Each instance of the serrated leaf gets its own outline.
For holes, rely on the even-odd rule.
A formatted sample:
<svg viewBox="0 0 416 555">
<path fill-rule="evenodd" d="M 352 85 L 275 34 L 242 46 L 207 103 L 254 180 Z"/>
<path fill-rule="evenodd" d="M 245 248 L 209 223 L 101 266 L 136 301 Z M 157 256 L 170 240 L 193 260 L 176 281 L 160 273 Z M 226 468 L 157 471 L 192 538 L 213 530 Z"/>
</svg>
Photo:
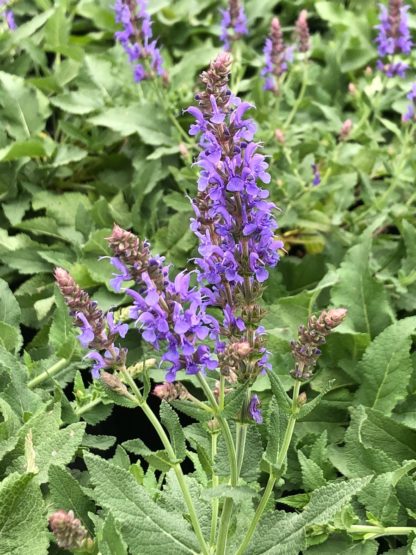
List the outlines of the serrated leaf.
<svg viewBox="0 0 416 555">
<path fill-rule="evenodd" d="M 248 388 L 248 384 L 243 384 L 232 391 L 225 396 L 225 404 L 223 414 L 227 417 L 235 417 L 238 411 L 241 410 L 246 394 Z"/>
<path fill-rule="evenodd" d="M 322 391 L 313 399 L 301 407 L 298 414 L 298 419 L 301 419 L 305 417 L 317 407 L 321 401 L 324 396 L 331 390 L 335 380 L 330 380 L 324 387 Z"/>
<path fill-rule="evenodd" d="M 127 545 L 123 540 L 115 521 L 110 511 L 107 516 L 103 525 L 98 541 L 98 545 L 101 555 L 127 555 Z"/>
<path fill-rule="evenodd" d="M 285 390 L 277 373 L 273 372 L 272 370 L 268 370 L 267 374 L 270 380 L 271 387 L 273 394 L 282 410 L 289 412 L 291 404 L 291 401 Z"/>
<path fill-rule="evenodd" d="M 163 400 L 160 407 L 160 415 L 161 421 L 168 431 L 172 446 L 178 461 L 183 461 L 186 457 L 186 445 L 185 438 L 178 416 L 172 407 L 167 402 Z"/>
<path fill-rule="evenodd" d="M 89 531 L 92 535 L 93 530 L 91 521 L 87 512 L 94 512 L 94 504 L 90 498 L 85 494 L 79 482 L 64 468 L 53 464 L 49 469 L 48 477 L 51 503 L 54 509 L 58 510 L 62 509 L 67 511 L 72 510 L 77 518 L 79 518 L 83 524 Z"/>
<path fill-rule="evenodd" d="M 203 497 L 204 499 L 211 500 L 215 498 L 231 498 L 235 503 L 239 503 L 247 501 L 253 498 L 259 496 L 257 492 L 251 488 L 247 486 L 237 486 L 233 487 L 229 485 L 225 484 L 221 484 L 221 485 L 211 488 L 204 490 Z"/>
<path fill-rule="evenodd" d="M 20 322 L 21 311 L 18 303 L 8 285 L 7 282 L 0 278 L 0 322 L 4 322 L 12 326 L 17 326 Z"/>
<path fill-rule="evenodd" d="M 385 414 L 390 414 L 398 402 L 405 397 L 406 391 L 412 372 L 412 364 L 409 352 L 412 343 L 411 337 L 416 328 L 416 317 L 411 317 L 396 322 L 379 334 L 366 350 L 362 360 L 357 368 L 362 378 L 362 384 L 357 393 L 356 398 L 357 402 L 364 405 L 381 411 Z"/>
<path fill-rule="evenodd" d="M 25 474 L 21 475 L 14 473 L 6 477 L 0 485 L 0 555 L 20 554 L 45 555 L 49 544 L 46 520 L 43 515 L 44 507 L 41 491 L 32 474 Z"/>
<path fill-rule="evenodd" d="M 270 464 L 275 466 L 277 459 L 282 443 L 284 434 L 287 426 L 288 420 L 287 412 L 279 405 L 276 397 L 273 397 L 270 402 L 269 407 L 269 415 L 266 422 L 267 426 L 268 441 L 265 453 L 264 452 L 263 458 Z"/>
<path fill-rule="evenodd" d="M 342 326 L 352 325 L 354 331 L 367 333 L 374 337 L 380 333 L 383 329 L 391 323 L 391 310 L 387 298 L 387 294 L 382 284 L 376 281 L 371 273 L 369 264 L 371 244 L 371 237 L 367 233 L 361 242 L 350 249 L 347 253 L 339 269 L 339 282 L 334 285 L 331 294 L 331 302 L 336 306 L 348 308 L 348 316 Z"/>
<path fill-rule="evenodd" d="M 99 504 L 111 511 L 116 521 L 120 526 L 122 535 L 133 553 L 152 553 L 152 555 L 165 555 L 170 552 L 180 555 L 199 553 L 199 548 L 195 537 L 188 524 L 181 515 L 165 511 L 154 502 L 143 487 L 138 485 L 134 478 L 129 472 L 117 467 L 98 457 L 88 454 L 85 458 L 94 488 L 95 496 Z"/>
<path fill-rule="evenodd" d="M 312 491 L 316 489 L 325 485 L 326 481 L 323 474 L 323 470 L 312 460 L 306 457 L 302 451 L 298 451 L 298 457 L 301 468 L 303 486 L 306 491 Z"/>
</svg>

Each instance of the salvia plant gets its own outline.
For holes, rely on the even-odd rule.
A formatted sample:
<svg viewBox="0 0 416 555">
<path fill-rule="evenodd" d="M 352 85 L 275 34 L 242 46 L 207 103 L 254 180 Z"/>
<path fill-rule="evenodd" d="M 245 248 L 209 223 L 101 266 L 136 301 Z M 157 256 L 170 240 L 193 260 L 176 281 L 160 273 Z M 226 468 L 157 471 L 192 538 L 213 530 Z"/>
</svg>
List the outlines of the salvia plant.
<svg viewBox="0 0 416 555">
<path fill-rule="evenodd" d="M 0 452 L 0 555 L 379 555 L 410 555 L 416 552 L 416 361 L 413 341 L 416 329 L 415 110 L 413 3 L 400 0 L 302 1 L 184 0 L 10 1 L 0 2 L 0 120 Z"/>
</svg>

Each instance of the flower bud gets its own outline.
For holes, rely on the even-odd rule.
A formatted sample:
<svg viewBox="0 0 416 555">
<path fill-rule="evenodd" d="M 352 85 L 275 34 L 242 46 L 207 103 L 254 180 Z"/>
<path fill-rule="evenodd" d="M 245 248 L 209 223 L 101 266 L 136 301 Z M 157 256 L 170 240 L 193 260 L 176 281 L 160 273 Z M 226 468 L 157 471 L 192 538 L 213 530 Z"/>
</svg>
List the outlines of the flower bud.
<svg viewBox="0 0 416 555">
<path fill-rule="evenodd" d="M 356 85 L 354 83 L 350 82 L 348 86 L 348 91 L 352 96 L 356 96 L 356 95 L 358 91 Z"/>
<path fill-rule="evenodd" d="M 153 394 L 162 400 L 168 401 L 172 401 L 177 399 L 182 400 L 189 399 L 189 393 L 185 386 L 180 383 L 171 383 L 165 382 L 154 387 Z"/>
<path fill-rule="evenodd" d="M 127 388 L 116 375 L 109 373 L 105 371 L 101 371 L 100 376 L 101 380 L 105 385 L 107 387 L 111 390 L 123 396 L 128 397 L 129 393 Z"/>
<path fill-rule="evenodd" d="M 73 511 L 58 510 L 49 517 L 49 525 L 59 547 L 70 550 L 81 548 L 87 538 L 87 530 L 82 525 L 79 519 L 75 518 Z"/>
<path fill-rule="evenodd" d="M 351 120 L 349 119 L 348 119 L 343 122 L 339 135 L 340 140 L 343 140 L 347 139 L 352 129 L 353 124 Z"/>
<path fill-rule="evenodd" d="M 307 400 L 307 396 L 305 392 L 301 392 L 297 398 L 296 402 L 299 407 L 300 407 L 306 404 Z"/>
<path fill-rule="evenodd" d="M 278 128 L 277 127 L 274 134 L 276 139 L 279 143 L 284 144 L 285 142 L 285 136 L 282 130 Z"/>
</svg>

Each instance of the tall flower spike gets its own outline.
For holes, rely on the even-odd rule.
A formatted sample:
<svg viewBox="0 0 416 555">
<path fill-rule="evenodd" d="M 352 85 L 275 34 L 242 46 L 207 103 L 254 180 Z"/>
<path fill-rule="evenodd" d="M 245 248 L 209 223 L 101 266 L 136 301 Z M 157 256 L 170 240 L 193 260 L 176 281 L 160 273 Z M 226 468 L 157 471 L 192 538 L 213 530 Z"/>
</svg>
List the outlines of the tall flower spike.
<svg viewBox="0 0 416 555">
<path fill-rule="evenodd" d="M 389 77 L 397 75 L 403 78 L 410 64 L 402 61 L 393 61 L 387 57 L 397 54 L 410 54 L 413 45 L 408 24 L 408 13 L 409 6 L 403 4 L 403 0 L 389 0 L 388 6 L 380 4 L 379 23 L 376 27 L 378 34 L 375 40 L 380 58 L 377 63 L 377 67 Z"/>
<path fill-rule="evenodd" d="M 243 7 L 240 3 L 240 0 L 228 0 L 228 5 L 227 9 L 220 10 L 222 18 L 221 21 L 221 33 L 220 38 L 223 43 L 224 49 L 228 51 L 231 50 L 232 42 L 248 34 L 247 21 Z"/>
<path fill-rule="evenodd" d="M 310 36 L 307 18 L 308 18 L 308 14 L 307 10 L 302 10 L 299 15 L 296 24 L 296 32 L 298 44 L 298 48 L 299 52 L 303 53 L 307 53 L 310 48 Z"/>
<path fill-rule="evenodd" d="M 125 289 L 126 293 L 134 300 L 131 315 L 141 330 L 143 339 L 158 351 L 163 348 L 162 361 L 169 365 L 166 377 L 167 382 L 174 381 L 179 370 L 184 370 L 189 374 L 216 368 L 218 363 L 212 356 L 209 347 L 201 342 L 209 337 L 216 338 L 218 325 L 215 319 L 205 312 L 206 304 L 201 291 L 190 287 L 190 274 L 185 272 L 178 274 L 174 281 L 170 281 L 168 273 L 169 268 L 163 264 L 164 258 L 151 255 L 149 243 L 141 240 L 131 233 L 116 226 L 108 240 L 114 256 L 111 260 L 120 273 L 114 279 L 120 289 L 123 281 L 134 280 L 136 289 Z"/>
<path fill-rule="evenodd" d="M 124 338 L 128 330 L 127 324 L 115 323 L 113 314 L 109 312 L 106 318 L 95 302 L 91 300 L 88 294 L 78 286 L 69 273 L 58 267 L 55 271 L 55 279 L 68 307 L 76 325 L 82 330 L 78 338 L 83 348 L 95 349 L 86 356 L 95 362 L 92 372 L 94 378 L 99 378 L 99 371 L 103 368 L 117 366 L 124 363 L 126 354 L 125 350 L 115 347 L 114 342 L 118 336 Z M 104 351 L 103 355 L 99 351 Z"/>
<path fill-rule="evenodd" d="M 326 338 L 345 318 L 347 314 L 347 310 L 343 308 L 339 308 L 321 312 L 320 317 L 312 316 L 310 317 L 306 326 L 300 326 L 297 340 L 291 342 L 291 348 L 293 356 L 295 360 L 295 368 L 291 373 L 292 377 L 300 381 L 311 379 L 313 369 L 321 353 L 320 347 L 326 342 Z"/>
<path fill-rule="evenodd" d="M 196 96 L 199 106 L 187 109 L 197 121 L 190 128 L 190 135 L 200 134 L 199 142 L 201 149 L 197 163 L 201 167 L 198 185 L 199 192 L 193 203 L 195 217 L 191 223 L 191 228 L 199 239 L 199 256 L 196 260 L 199 282 L 204 285 L 203 292 L 211 305 L 221 307 L 224 316 L 217 345 L 221 372 L 226 375 L 233 371 L 243 381 L 256 376 L 267 364 L 267 354 L 264 347 L 264 330 L 259 324 L 264 312 L 255 301 L 261 296 L 263 283 L 268 277 L 268 269 L 275 266 L 279 259 L 278 250 L 283 244 L 274 237 L 277 224 L 273 216 L 274 204 L 266 200 L 269 193 L 257 183 L 268 183 L 270 178 L 264 156 L 258 152 L 259 146 L 253 139 L 256 128 L 253 120 L 245 118 L 245 112 L 253 106 L 234 96 L 228 88 L 228 81 L 231 62 L 228 53 L 221 53 L 200 77 L 205 89 Z"/>
<path fill-rule="evenodd" d="M 153 37 L 151 17 L 147 11 L 147 0 L 116 0 L 115 5 L 115 17 L 116 23 L 121 23 L 124 30 L 115 32 L 115 38 L 122 46 L 134 67 L 134 80 L 138 82 L 160 76 L 167 80 L 167 74 L 163 67 L 163 62 L 161 54 L 156 41 Z"/>
<path fill-rule="evenodd" d="M 261 73 L 265 80 L 264 89 L 278 94 L 279 90 L 279 82 L 282 75 L 287 71 L 288 64 L 292 59 L 293 52 L 291 48 L 287 48 L 284 43 L 282 29 L 278 18 L 274 17 L 271 24 L 270 33 L 267 39 L 263 50 L 265 58 L 265 66 Z"/>
</svg>

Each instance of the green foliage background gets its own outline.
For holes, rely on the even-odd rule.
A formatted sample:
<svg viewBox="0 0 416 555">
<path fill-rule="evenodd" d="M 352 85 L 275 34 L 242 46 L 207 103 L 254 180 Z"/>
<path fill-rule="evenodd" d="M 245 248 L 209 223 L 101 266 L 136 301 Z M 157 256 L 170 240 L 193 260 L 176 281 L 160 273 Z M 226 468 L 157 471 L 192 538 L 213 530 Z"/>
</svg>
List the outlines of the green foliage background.
<svg viewBox="0 0 416 555">
<path fill-rule="evenodd" d="M 107 451 L 116 438 L 85 434 L 85 422 L 92 425 L 109 416 L 115 398 L 98 383 L 89 384 L 80 371 L 87 368 L 64 304 L 54 289 L 52 272 L 55 265 L 67 269 L 104 309 L 124 306 L 126 300 L 109 289 L 110 267 L 106 239 L 114 222 L 151 240 L 154 249 L 182 269 L 196 252 L 196 241 L 189 230 L 190 206 L 187 196 L 196 192 L 195 143 L 186 133 L 191 119 L 182 111 L 192 103 L 198 74 L 219 51 L 219 3 L 211 0 L 155 0 L 149 4 L 171 81 L 165 89 L 151 83 L 135 84 L 123 50 L 114 43 L 115 26 L 111 0 L 19 0 L 12 5 L 19 29 L 0 33 L 0 445 L 0 555 L 45 554 L 49 544 L 46 514 L 57 508 L 73 509 L 91 534 L 95 529 L 102 554 L 148 553 L 155 537 L 176 529 L 177 553 L 193 552 L 195 540 L 181 513 L 169 517 L 170 508 L 181 506 L 174 478 L 170 477 L 158 505 L 154 469 L 167 470 L 162 454 L 149 454 L 141 444 L 119 446 L 111 462 L 88 455 L 91 483 L 86 474 L 63 468 L 86 451 Z M 416 234 L 414 125 L 401 122 L 415 70 L 404 80 L 386 78 L 374 70 L 377 54 L 373 43 L 377 13 L 376 1 L 246 1 L 250 35 L 236 46 L 232 89 L 255 104 L 259 139 L 270 159 L 271 197 L 281 209 L 278 219 L 287 252 L 273 273 L 264 297 L 273 369 L 287 391 L 292 387 L 289 341 L 311 314 L 329 305 L 349 308 L 348 320 L 327 340 L 315 379 L 305 389 L 310 400 L 322 394 L 322 401 L 297 424 L 295 444 L 290 451 L 284 487 L 277 492 L 281 509 L 306 511 L 274 516 L 276 522 L 264 521 L 248 553 L 372 554 L 383 552 L 399 555 L 416 552 L 413 536 L 394 536 L 380 540 L 347 535 L 345 531 L 357 517 L 384 526 L 415 526 L 416 492 L 412 474 L 416 458 L 416 358 L 412 343 L 416 325 Z M 262 91 L 262 47 L 273 12 L 279 15 L 289 41 L 298 12 L 307 7 L 313 39 L 311 59 L 307 66 L 298 60 L 289 69 L 279 99 Z M 186 444 L 193 446 L 195 473 L 187 478 L 197 493 L 207 465 L 207 435 L 195 424 L 185 429 Z M 269 379 L 263 376 L 256 385 L 266 414 L 273 413 Z M 132 362 L 147 356 L 133 329 L 125 342 Z M 262 462 L 252 459 L 244 479 L 255 495 Z M 144 511 L 153 516 L 147 534 L 135 535 L 132 530 Z M 132 498 L 112 500 L 111 491 L 122 478 Z M 338 138 L 344 120 L 352 119 L 353 128 L 346 141 Z M 311 163 L 318 163 L 323 183 L 313 188 Z M 234 524 L 237 536 L 251 514 L 247 509 Z M 251 437 L 253 450 L 265 443 L 266 431 Z M 151 465 L 146 472 L 127 453 L 141 456 Z M 53 380 L 37 381 L 50 368 L 60 369 Z M 416 26 L 415 4 L 409 21 L 413 31 Z M 233 497 L 247 499 L 247 491 L 232 492 Z M 199 509 L 203 518 L 208 502 L 202 498 Z M 73 399 L 61 389 L 71 383 Z M 333 502 L 335 489 L 341 491 L 339 504 Z M 276 128 L 285 135 L 282 143 L 275 135 Z M 105 509 L 98 517 L 94 503 Z M 64 508 L 67 491 L 74 493 Z M 161 540 L 160 553 L 168 553 Z"/>
</svg>

